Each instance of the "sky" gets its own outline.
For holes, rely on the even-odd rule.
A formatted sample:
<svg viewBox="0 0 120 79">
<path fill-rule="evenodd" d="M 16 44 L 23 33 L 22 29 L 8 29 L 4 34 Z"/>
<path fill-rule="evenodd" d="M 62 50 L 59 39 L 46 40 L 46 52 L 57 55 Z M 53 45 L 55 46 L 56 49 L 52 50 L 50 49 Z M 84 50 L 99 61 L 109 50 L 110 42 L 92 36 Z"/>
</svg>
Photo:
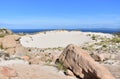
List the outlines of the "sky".
<svg viewBox="0 0 120 79">
<path fill-rule="evenodd" d="M 71 29 L 88 28 L 115 28 L 120 29 L 120 0 L 0 0 L 0 28 L 19 29 Z"/>
</svg>

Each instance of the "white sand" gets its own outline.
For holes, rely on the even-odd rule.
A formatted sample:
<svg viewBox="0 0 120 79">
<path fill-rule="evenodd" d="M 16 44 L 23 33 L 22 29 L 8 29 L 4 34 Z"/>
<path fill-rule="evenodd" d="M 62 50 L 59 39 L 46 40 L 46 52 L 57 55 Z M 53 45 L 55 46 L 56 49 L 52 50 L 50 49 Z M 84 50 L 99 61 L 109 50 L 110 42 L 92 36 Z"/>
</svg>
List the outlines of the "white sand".
<svg viewBox="0 0 120 79">
<path fill-rule="evenodd" d="M 61 47 L 65 47 L 69 44 L 73 44 L 80 45 L 80 46 L 87 42 L 91 42 L 93 41 L 90 36 L 87 35 L 90 34 L 97 34 L 103 36 L 111 37 L 111 36 L 110 34 L 96 33 L 87 32 L 73 31 L 47 31 L 49 32 L 44 32 L 33 35 L 29 35 L 23 36 L 20 40 L 21 44 L 25 47 L 29 47 L 44 48 L 48 48 Z"/>
</svg>

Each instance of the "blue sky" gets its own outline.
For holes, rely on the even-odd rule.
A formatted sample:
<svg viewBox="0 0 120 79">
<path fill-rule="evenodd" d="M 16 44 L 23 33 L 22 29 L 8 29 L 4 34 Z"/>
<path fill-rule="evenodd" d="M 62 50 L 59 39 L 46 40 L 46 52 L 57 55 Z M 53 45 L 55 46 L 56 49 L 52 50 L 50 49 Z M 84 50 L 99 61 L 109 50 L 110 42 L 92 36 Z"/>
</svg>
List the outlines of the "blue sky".
<svg viewBox="0 0 120 79">
<path fill-rule="evenodd" d="M 3 27 L 13 29 L 51 29 L 59 29 L 70 28 L 74 29 L 79 28 L 120 28 L 120 0 L 0 0 L 0 27 L 3 28 Z"/>
</svg>

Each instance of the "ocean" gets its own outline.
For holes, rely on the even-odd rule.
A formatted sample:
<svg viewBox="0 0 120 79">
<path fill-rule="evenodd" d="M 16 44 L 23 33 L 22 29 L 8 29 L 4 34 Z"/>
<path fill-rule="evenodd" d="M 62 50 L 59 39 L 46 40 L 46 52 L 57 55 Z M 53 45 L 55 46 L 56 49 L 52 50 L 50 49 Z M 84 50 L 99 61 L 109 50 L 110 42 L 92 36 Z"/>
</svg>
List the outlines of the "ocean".
<svg viewBox="0 0 120 79">
<path fill-rule="evenodd" d="M 34 33 L 46 31 L 59 30 L 63 30 L 74 31 L 78 30 L 77 31 L 90 32 L 96 32 L 107 33 L 111 33 L 109 34 L 120 32 L 120 28 L 115 29 L 109 28 L 110 29 L 106 28 L 98 28 L 100 29 L 96 28 L 92 29 L 94 28 L 85 29 L 87 28 L 82 29 L 84 28 L 80 29 L 10 29 L 15 33 Z"/>
</svg>

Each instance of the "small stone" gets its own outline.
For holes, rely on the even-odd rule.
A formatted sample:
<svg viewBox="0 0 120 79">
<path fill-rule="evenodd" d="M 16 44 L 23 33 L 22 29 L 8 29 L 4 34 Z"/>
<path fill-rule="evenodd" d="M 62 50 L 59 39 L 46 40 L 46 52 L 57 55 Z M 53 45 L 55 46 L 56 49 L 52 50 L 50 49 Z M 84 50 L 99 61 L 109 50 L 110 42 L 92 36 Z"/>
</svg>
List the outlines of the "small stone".
<svg viewBox="0 0 120 79">
<path fill-rule="evenodd" d="M 67 69 L 65 72 L 66 75 L 70 76 L 74 76 L 73 72 L 71 70 Z"/>
<path fill-rule="evenodd" d="M 31 58 L 29 56 L 23 56 L 22 59 L 27 61 Z"/>
<path fill-rule="evenodd" d="M 29 61 L 30 64 L 40 64 L 41 60 L 41 58 L 40 57 L 36 57 L 30 60 Z"/>
</svg>

